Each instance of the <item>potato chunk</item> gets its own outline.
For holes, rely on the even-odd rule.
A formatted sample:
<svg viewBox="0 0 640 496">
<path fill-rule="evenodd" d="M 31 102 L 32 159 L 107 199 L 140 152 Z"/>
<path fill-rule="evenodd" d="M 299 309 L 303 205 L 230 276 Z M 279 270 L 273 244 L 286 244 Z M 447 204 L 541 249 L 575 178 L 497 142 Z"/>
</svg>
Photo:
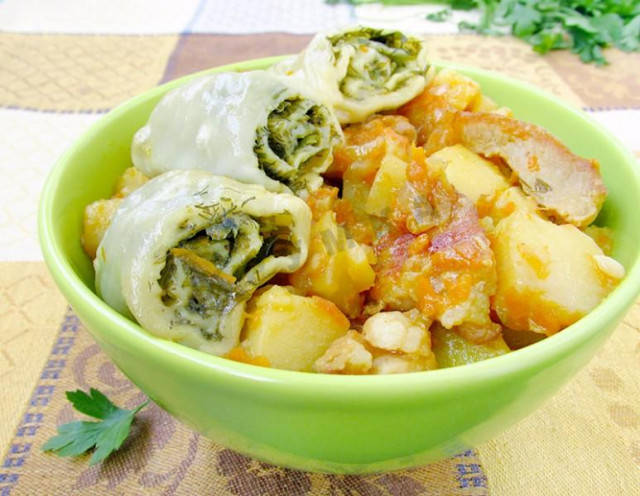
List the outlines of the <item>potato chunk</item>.
<svg viewBox="0 0 640 496">
<path fill-rule="evenodd" d="M 250 300 L 247 309 L 247 319 L 241 337 L 242 346 L 246 349 L 249 355 L 256 357 L 265 357 L 272 368 L 301 371 L 312 371 L 314 362 L 327 351 L 332 342 L 346 334 L 350 326 L 350 322 L 334 304 L 322 298 L 315 296 L 307 297 L 294 294 L 287 287 L 273 286 Z"/>
<path fill-rule="evenodd" d="M 375 274 L 370 263 L 366 247 L 351 239 L 347 239 L 344 229 L 337 225 L 334 212 L 325 212 L 312 226 L 308 258 L 302 268 L 290 275 L 290 283 L 304 294 L 321 296 L 334 303 L 346 314 L 351 317 L 358 316 L 362 307 L 363 299 L 362 292 L 374 285 Z"/>
<path fill-rule="evenodd" d="M 128 167 L 118 179 L 115 188 L 114 193 L 111 198 L 98 200 L 90 204 L 85 208 L 83 224 L 82 244 L 85 251 L 92 259 L 95 259 L 98 246 L 102 240 L 111 221 L 123 198 L 147 182 L 150 179 L 134 167 Z"/>
<path fill-rule="evenodd" d="M 509 183 L 500 171 L 497 166 L 465 148 L 461 145 L 454 145 L 440 150 L 427 158 L 427 163 L 432 166 L 440 166 L 444 167 L 446 177 L 451 184 L 461 193 L 469 198 L 475 205 L 481 217 L 487 213 L 483 207 L 490 204 L 495 197 L 510 187 Z"/>
<path fill-rule="evenodd" d="M 150 179 L 135 167 L 128 167 L 118 179 L 113 196 L 124 198 L 147 182 Z"/>
<path fill-rule="evenodd" d="M 83 232 L 81 241 L 85 252 L 94 260 L 96 256 L 97 249 L 105 234 L 117 209 L 122 201 L 122 198 L 111 198 L 98 200 L 88 205 L 85 209 L 83 223 Z"/>
<path fill-rule="evenodd" d="M 507 116 L 512 116 L 513 114 L 512 110 L 506 107 L 501 107 L 493 100 L 487 96 L 482 94 L 478 94 L 472 101 L 469 105 L 466 110 L 473 112 L 490 112 L 499 114 Z"/>
<path fill-rule="evenodd" d="M 606 256 L 591 238 L 572 225 L 557 225 L 529 212 L 517 211 L 498 223 L 493 234 L 493 246 L 497 261 L 498 283 L 494 303 L 494 308 L 503 324 L 515 330 L 532 331 L 550 335 L 572 324 L 595 307 L 618 282 L 624 274 L 624 270 L 618 262 Z"/>
<path fill-rule="evenodd" d="M 523 211 L 536 215 L 540 215 L 537 206 L 534 200 L 524 194 L 519 187 L 513 186 L 502 192 L 494 201 L 489 214 L 496 224 L 501 220 L 516 212 Z"/>
<path fill-rule="evenodd" d="M 405 116 L 417 130 L 417 143 L 421 145 L 427 142 L 432 131 L 442 122 L 446 122 L 451 114 L 457 111 L 466 109 L 477 101 L 482 92 L 478 83 L 456 71 L 449 69 L 443 69 L 438 72 L 423 92 L 397 110 L 399 114 Z"/>
<path fill-rule="evenodd" d="M 574 224 L 579 227 L 587 226 L 595 219 L 604 201 L 607 191 L 599 172 L 598 160 L 583 158 L 574 154 L 562 143 L 541 127 L 498 114 L 488 113 L 456 112 L 440 131 L 432 133 L 425 147 L 428 156 L 444 147 L 460 143 L 474 152 L 489 158 L 501 159 L 516 175 L 524 191 L 535 200 L 548 215 L 560 221 Z"/>
<path fill-rule="evenodd" d="M 365 204 L 365 210 L 368 214 L 380 217 L 387 216 L 392 206 L 393 194 L 396 191 L 406 182 L 406 174 L 407 162 L 392 154 L 387 154 L 383 159 L 376 175 Z"/>
</svg>

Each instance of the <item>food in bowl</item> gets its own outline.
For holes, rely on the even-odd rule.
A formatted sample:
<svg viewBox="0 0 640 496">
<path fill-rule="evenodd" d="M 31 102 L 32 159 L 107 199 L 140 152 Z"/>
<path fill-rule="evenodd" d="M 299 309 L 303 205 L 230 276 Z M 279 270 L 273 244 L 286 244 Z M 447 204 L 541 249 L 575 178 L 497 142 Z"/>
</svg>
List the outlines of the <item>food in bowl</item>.
<svg viewBox="0 0 640 496">
<path fill-rule="evenodd" d="M 597 161 L 579 157 L 542 128 L 518 120 L 482 92 L 478 83 L 454 70 L 433 71 L 424 54 L 424 44 L 401 33 L 359 28 L 316 37 L 303 53 L 275 65 L 269 72 L 225 73 L 195 79 L 165 95 L 132 141 L 133 166 L 121 180 L 141 185 L 137 189 L 120 187 L 114 197 L 90 205 L 86 211 L 84 236 L 87 253 L 95 253 L 97 294 L 121 314 L 134 318 L 151 334 L 220 356 L 288 370 L 342 374 L 383 374 L 432 370 L 501 355 L 565 329 L 595 308 L 624 277 L 624 268 L 607 253 L 612 238 L 607 229 L 591 226 L 607 196 Z M 314 73 L 318 56 L 333 68 Z"/>
<path fill-rule="evenodd" d="M 307 258 L 310 214 L 305 202 L 292 194 L 273 193 L 260 185 L 241 184 L 227 178 L 196 170 L 177 170 L 164 173 L 133 192 L 119 206 L 98 248 L 94 263 L 96 272 L 96 289 L 108 304 L 122 314 L 134 318 L 152 334 L 210 353 L 224 354 L 237 345 L 244 320 L 245 304 L 255 290 L 280 272 L 296 271 Z"/>
<path fill-rule="evenodd" d="M 518 349 L 484 361 L 497 347 L 472 346 L 458 334 L 434 324 L 430 329 L 434 354 L 451 347 L 453 360 L 439 362 L 437 370 L 400 374 L 352 375 L 303 373 L 269 367 L 258 367 L 203 352 L 154 336 L 107 305 L 95 294 L 95 271 L 81 244 L 83 212 L 88 204 L 112 194 L 114 188 L 122 187 L 121 196 L 144 179 L 128 173 L 122 181 L 117 180 L 130 164 L 131 139 L 147 122 L 151 111 L 166 93 L 200 75 L 190 76 L 150 90 L 108 113 L 83 134 L 60 158 L 44 186 L 39 211 L 39 235 L 45 261 L 55 281 L 90 334 L 113 363 L 151 399 L 191 429 L 222 445 L 263 461 L 307 471 L 360 474 L 414 467 L 452 456 L 492 438 L 538 408 L 585 365 L 609 337 L 640 293 L 640 232 L 637 228 L 637 213 L 640 209 L 640 178 L 635 157 L 610 134 L 581 111 L 525 83 L 476 68 L 433 61 L 438 71 L 453 70 L 481 84 L 483 94 L 511 109 L 517 117 L 544 127 L 582 156 L 598 158 L 609 193 L 595 224 L 611 231 L 593 234 L 606 250 L 608 241 L 613 241 L 612 255 L 624 265 L 627 274 L 603 302 L 572 326 L 530 346 L 522 346 L 544 334 L 517 331 Z M 247 61 L 213 69 L 205 74 L 267 69 L 282 58 Z M 242 360 L 242 348 L 235 348 L 231 356 Z M 515 204 L 522 195 L 504 194 Z M 508 328 L 503 328 L 503 335 L 515 344 Z M 509 201 L 495 206 L 509 211 Z"/>
<path fill-rule="evenodd" d="M 334 110 L 341 124 L 345 124 L 362 121 L 375 112 L 399 107 L 422 91 L 430 76 L 430 64 L 425 43 L 416 37 L 408 36 L 398 31 L 373 29 L 368 27 L 356 27 L 328 33 L 318 33 L 300 54 L 277 63 L 269 70 L 273 73 L 284 75 L 289 81 L 297 82 Z"/>
</svg>

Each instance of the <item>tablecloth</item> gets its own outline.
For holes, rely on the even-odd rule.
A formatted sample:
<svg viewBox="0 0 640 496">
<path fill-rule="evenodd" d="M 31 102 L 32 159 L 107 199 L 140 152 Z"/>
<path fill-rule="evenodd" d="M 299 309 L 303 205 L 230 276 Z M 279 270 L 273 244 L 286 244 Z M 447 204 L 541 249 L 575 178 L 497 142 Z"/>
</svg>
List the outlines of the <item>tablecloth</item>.
<svg viewBox="0 0 640 496">
<path fill-rule="evenodd" d="M 55 160 L 74 139 L 114 106 L 161 83 L 198 70 L 230 62 L 299 51 L 315 31 L 358 22 L 383 27 L 400 27 L 425 34 L 433 58 L 474 65 L 525 80 L 590 113 L 640 157 L 640 55 L 607 50 L 610 66 L 585 65 L 567 51 L 538 56 L 524 43 L 510 37 L 492 38 L 458 33 L 454 23 L 434 24 L 423 19 L 433 6 L 398 7 L 329 5 L 319 0 L 238 0 L 231 2 L 196 0 L 93 0 L 2 0 L 0 8 L 0 338 L 0 494 L 200 494 L 465 495 L 640 494 L 640 306 L 638 302 L 593 361 L 538 411 L 490 442 L 439 463 L 394 473 L 365 476 L 333 476 L 305 473 L 274 467 L 245 457 L 193 433 L 153 404 L 144 410 L 134 425 L 134 435 L 116 455 L 101 465 L 89 467 L 86 457 L 64 459 L 39 451 L 58 424 L 80 417 L 63 397 L 67 389 L 98 387 L 121 406 L 135 405 L 143 396 L 104 356 L 55 287 L 42 260 L 36 236 L 36 212 L 40 189 Z"/>
</svg>

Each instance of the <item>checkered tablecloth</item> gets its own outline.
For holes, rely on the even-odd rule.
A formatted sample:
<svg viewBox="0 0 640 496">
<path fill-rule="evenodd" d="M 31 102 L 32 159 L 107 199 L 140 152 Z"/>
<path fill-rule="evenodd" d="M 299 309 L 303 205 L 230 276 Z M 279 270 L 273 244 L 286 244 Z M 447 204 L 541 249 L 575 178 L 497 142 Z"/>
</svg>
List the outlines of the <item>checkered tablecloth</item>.
<svg viewBox="0 0 640 496">
<path fill-rule="evenodd" d="M 592 363 L 538 411 L 491 442 L 440 463 L 401 472 L 360 477 L 311 474 L 273 467 L 251 460 L 191 432 L 155 405 L 144 410 L 136 424 L 135 440 L 102 466 L 89 467 L 86 459 L 62 459 L 38 450 L 59 424 L 71 420 L 75 414 L 64 398 L 64 390 L 97 387 L 121 405 L 134 405 L 142 394 L 118 372 L 83 328 L 53 284 L 42 261 L 36 237 L 36 205 L 46 175 L 64 149 L 111 108 L 163 82 L 202 69 L 236 61 L 299 51 L 317 30 L 357 23 L 406 29 L 426 35 L 433 58 L 477 66 L 525 80 L 587 111 L 640 157 L 640 55 L 609 51 L 610 66 L 602 68 L 584 65 L 571 54 L 560 52 L 541 57 L 513 37 L 490 38 L 458 33 L 454 23 L 429 24 L 424 17 L 438 6 L 399 7 L 328 5 L 320 0 L 237 0 L 233 2 L 194 0 L 93 0 L 0 0 L 0 384 L 0 494 L 179 494 L 484 495 L 640 494 L 640 308 L 637 304 Z"/>
</svg>

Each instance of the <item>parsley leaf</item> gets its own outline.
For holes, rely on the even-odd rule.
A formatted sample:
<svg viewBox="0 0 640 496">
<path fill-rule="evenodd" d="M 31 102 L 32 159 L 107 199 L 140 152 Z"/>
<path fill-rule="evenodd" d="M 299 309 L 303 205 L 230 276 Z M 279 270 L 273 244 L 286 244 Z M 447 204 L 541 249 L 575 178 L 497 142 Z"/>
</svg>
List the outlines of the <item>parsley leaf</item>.
<svg viewBox="0 0 640 496">
<path fill-rule="evenodd" d="M 119 449 L 129 434 L 131 425 L 136 414 L 150 402 L 145 402 L 131 410 L 122 409 L 114 405 L 106 396 L 92 387 L 88 394 L 81 390 L 71 391 L 66 392 L 67 399 L 72 403 L 74 408 L 80 412 L 101 420 L 97 422 L 91 421 L 74 421 L 59 426 L 57 430 L 58 434 L 47 441 L 42 447 L 42 451 L 50 451 L 60 456 L 79 456 L 94 448 L 95 450 L 88 465 L 94 465 L 104 460 L 113 452 Z"/>
<path fill-rule="evenodd" d="M 602 50 L 612 46 L 627 52 L 640 51 L 640 2 L 636 0 L 425 0 L 324 0 L 328 3 L 346 3 L 354 5 L 377 3 L 388 5 L 427 4 L 443 4 L 449 7 L 426 16 L 428 20 L 442 22 L 450 19 L 452 10 L 478 10 L 480 22 L 474 23 L 463 21 L 457 25 L 461 31 L 473 31 L 480 34 L 497 36 L 509 33 L 529 43 L 536 52 L 543 54 L 551 50 L 568 49 L 579 56 L 583 62 L 603 65 L 607 63 Z"/>
<path fill-rule="evenodd" d="M 627 51 L 640 51 L 640 14 L 638 14 L 629 22 L 623 27 L 620 38 L 617 42 L 616 46 L 622 50 Z"/>
<path fill-rule="evenodd" d="M 444 22 L 450 19 L 452 15 L 452 10 L 450 9 L 442 9 L 442 10 L 432 13 L 429 14 L 425 17 L 429 20 L 435 22 Z"/>
</svg>

